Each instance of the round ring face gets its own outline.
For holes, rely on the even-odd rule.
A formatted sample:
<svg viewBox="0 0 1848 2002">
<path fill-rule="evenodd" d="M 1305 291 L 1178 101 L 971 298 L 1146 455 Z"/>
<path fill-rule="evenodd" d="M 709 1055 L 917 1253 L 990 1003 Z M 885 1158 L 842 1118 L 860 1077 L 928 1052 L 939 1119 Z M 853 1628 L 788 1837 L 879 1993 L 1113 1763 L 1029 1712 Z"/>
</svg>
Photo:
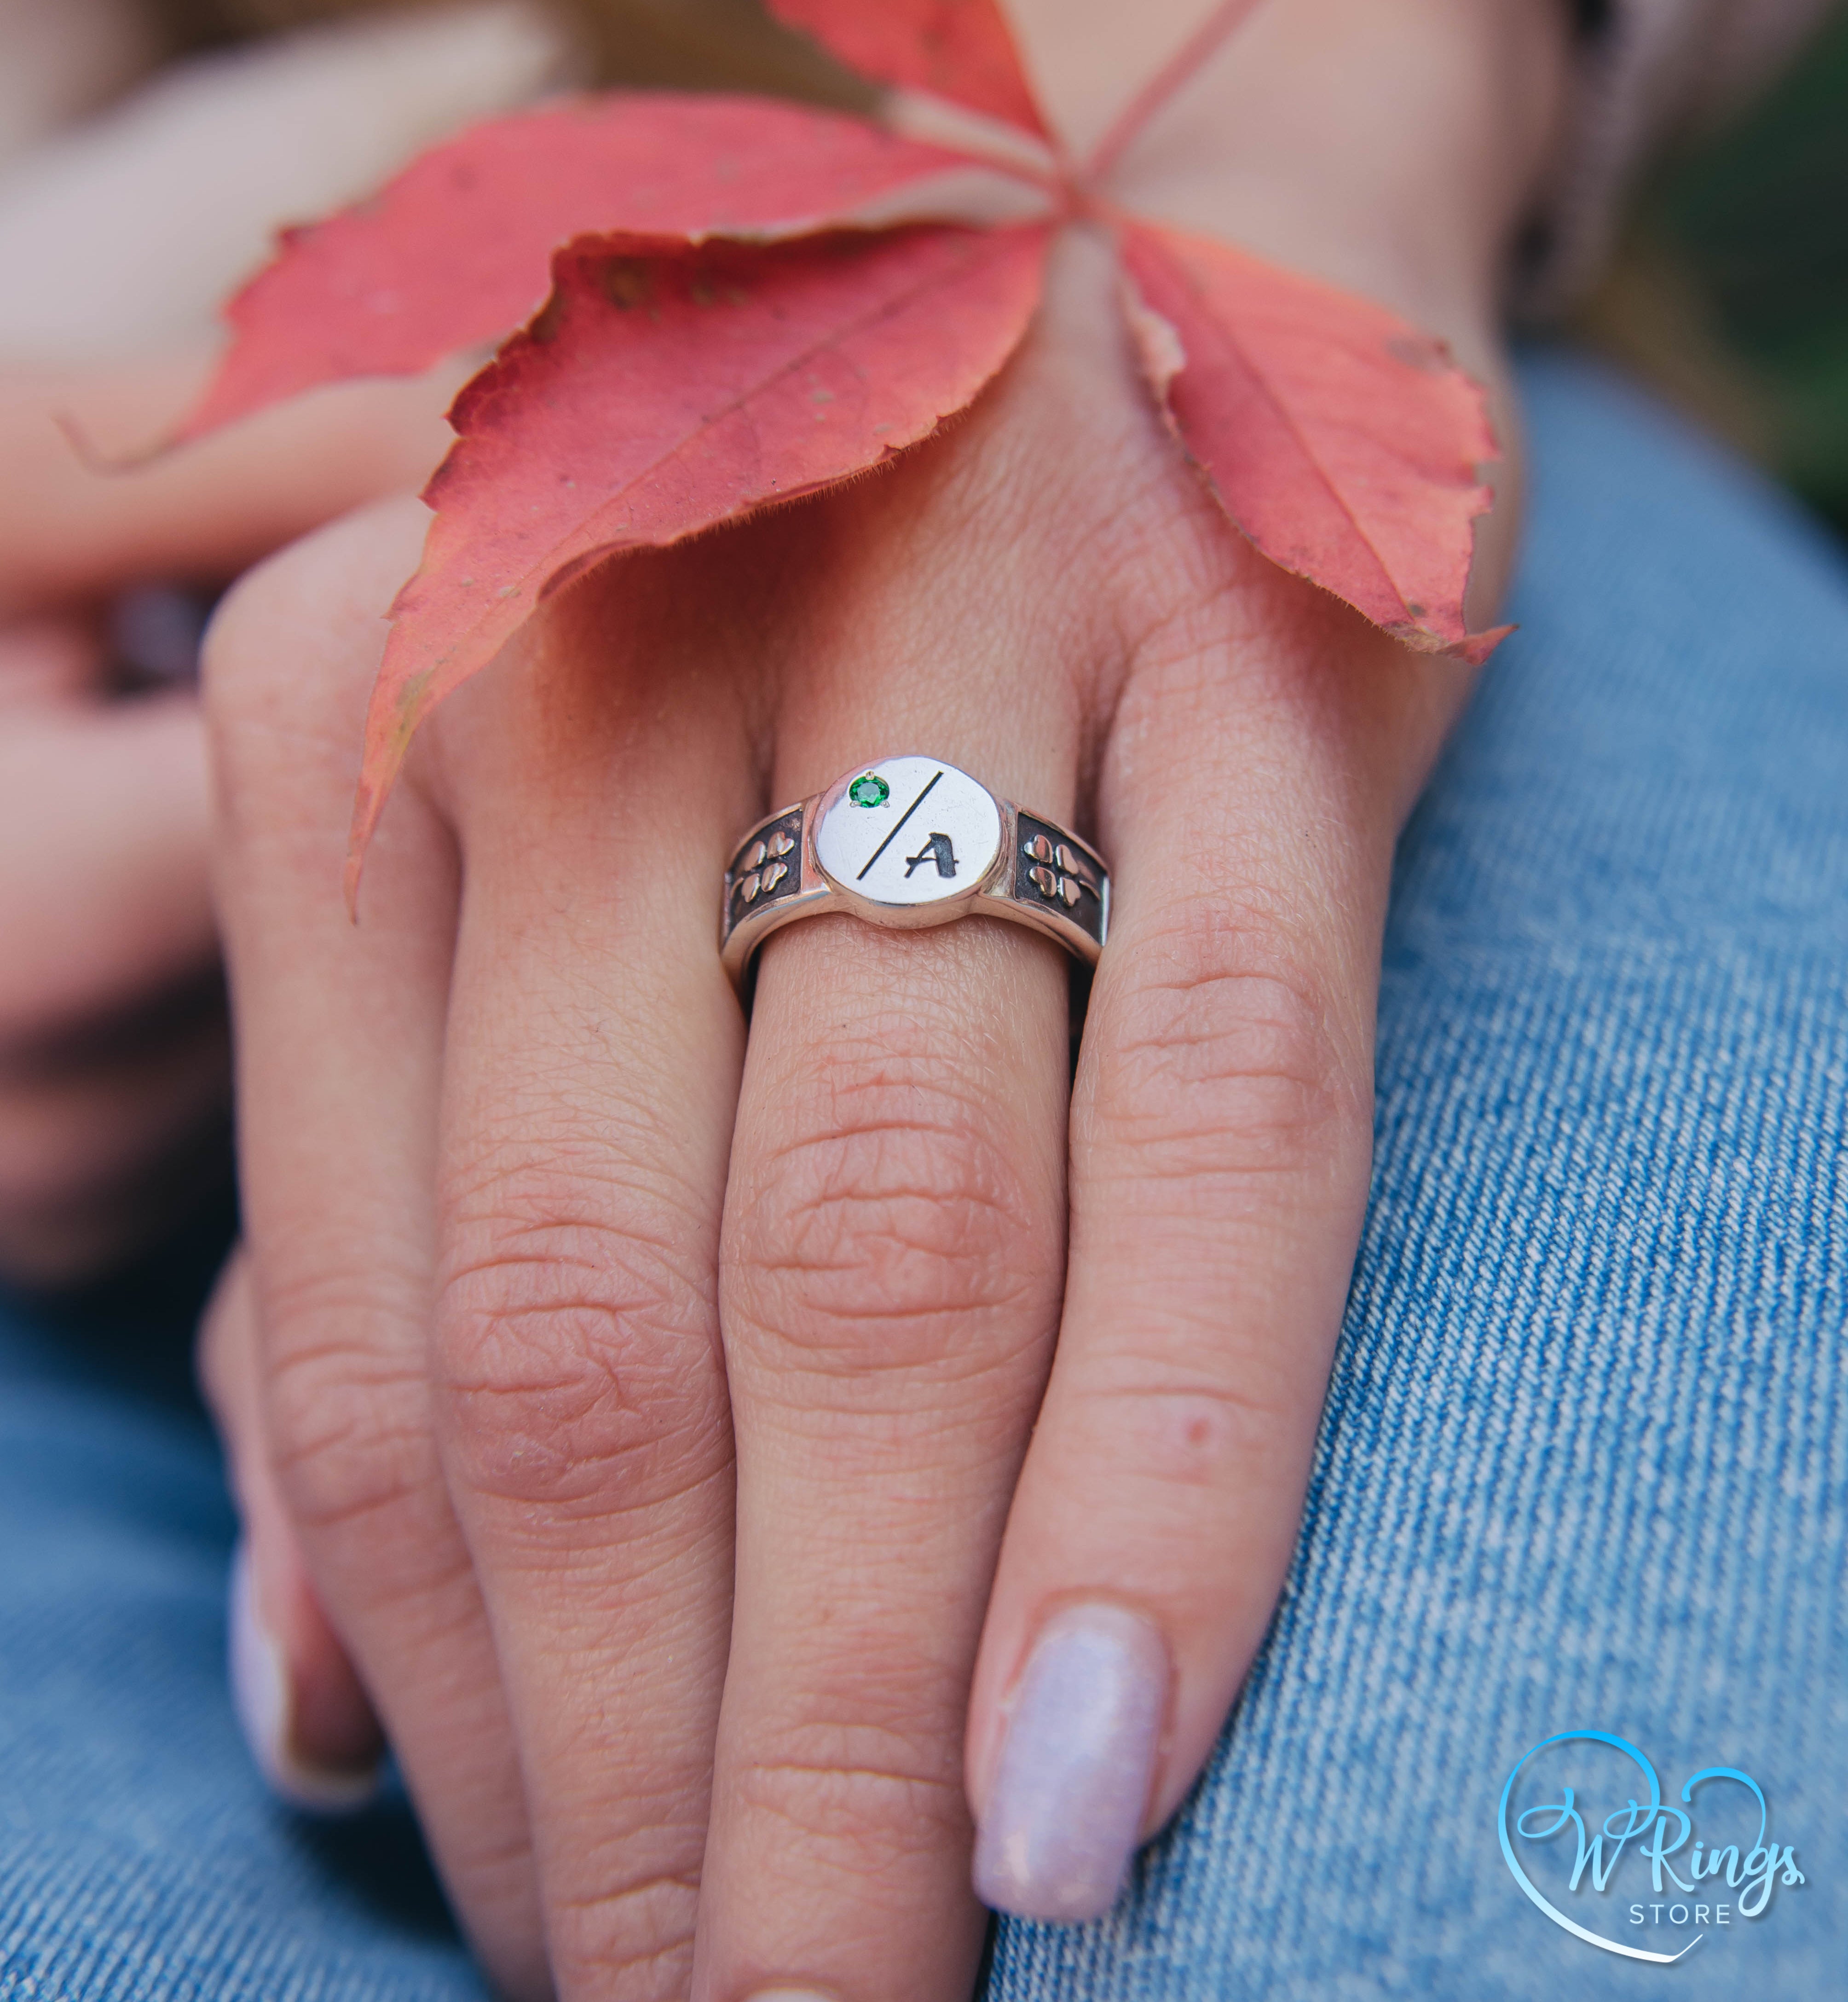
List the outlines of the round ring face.
<svg viewBox="0 0 1848 2002">
<path fill-rule="evenodd" d="M 979 889 L 999 858 L 1002 838 L 1001 809 L 988 790 L 964 772 L 940 760 L 906 755 L 859 769 L 835 787 L 817 826 L 814 847 L 821 870 L 835 887 L 863 903 L 906 910 L 970 898 Z"/>
</svg>

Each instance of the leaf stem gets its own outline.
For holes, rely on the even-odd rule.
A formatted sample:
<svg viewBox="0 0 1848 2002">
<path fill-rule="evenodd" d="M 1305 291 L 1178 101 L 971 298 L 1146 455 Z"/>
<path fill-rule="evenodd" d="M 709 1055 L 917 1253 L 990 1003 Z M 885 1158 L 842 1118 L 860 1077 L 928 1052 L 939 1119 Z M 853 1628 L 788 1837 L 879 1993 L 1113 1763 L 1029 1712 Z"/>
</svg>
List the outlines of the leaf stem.
<svg viewBox="0 0 1848 2002">
<path fill-rule="evenodd" d="M 1136 96 L 1104 134 L 1083 166 L 1083 179 L 1093 183 L 1106 175 L 1171 96 L 1201 68 L 1260 3 L 1260 0 L 1222 0 L 1203 24 Z"/>
</svg>

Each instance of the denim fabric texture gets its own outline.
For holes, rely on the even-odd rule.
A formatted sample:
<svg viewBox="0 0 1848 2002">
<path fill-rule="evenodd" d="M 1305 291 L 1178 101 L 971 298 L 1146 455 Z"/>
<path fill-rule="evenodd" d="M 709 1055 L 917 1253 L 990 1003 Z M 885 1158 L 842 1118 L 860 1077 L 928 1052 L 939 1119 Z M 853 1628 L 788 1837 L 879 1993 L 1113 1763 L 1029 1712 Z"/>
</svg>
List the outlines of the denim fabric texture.
<svg viewBox="0 0 1848 2002">
<path fill-rule="evenodd" d="M 1544 355 L 1525 368 L 1534 472 L 1530 537 L 1508 642 L 1403 842 L 1385 964 L 1374 1193 L 1294 1568 L 1274 1630 L 1207 1774 L 1114 1914 L 1087 1927 L 999 1927 L 987 2002 L 1530 2001 L 1546 1996 L 1843 2002 L 1848 1976 L 1848 564 L 1780 500 L 1595 370 Z M 223 1685 L 223 1593 L 231 1525 L 215 1453 L 176 1364 L 180 1306 L 165 1316 L 0 1314 L 0 2002 L 483 2002 L 399 1802 L 337 1826 L 308 1823 L 267 1801 L 239 1742 Z M 1554 1732 L 1596 1728 L 1646 1751 L 1669 1799 L 1703 1767 L 1749 1771 L 1806 1878 L 1668 1969 L 1603 1953 L 1555 1926 L 1514 1882 L 1496 1833 L 1503 1781 L 1528 1748 Z M 1649 1866 L 1627 1855 L 1606 1894 L 1560 1895 L 1560 1908 L 1623 1942 L 1672 1951 L 1689 1932 L 1626 1923 Z"/>
<path fill-rule="evenodd" d="M 270 1801 L 245 1751 L 225 1693 L 224 1609 L 232 1518 L 211 1430 L 191 1390 L 189 1337 L 217 1240 L 179 1247 L 136 1285 L 53 1313 L 0 1310 L 0 1999 L 20 2002 L 484 2002 L 484 1990 L 455 1933 L 401 1798 L 339 1827 L 296 1817 Z"/>
</svg>

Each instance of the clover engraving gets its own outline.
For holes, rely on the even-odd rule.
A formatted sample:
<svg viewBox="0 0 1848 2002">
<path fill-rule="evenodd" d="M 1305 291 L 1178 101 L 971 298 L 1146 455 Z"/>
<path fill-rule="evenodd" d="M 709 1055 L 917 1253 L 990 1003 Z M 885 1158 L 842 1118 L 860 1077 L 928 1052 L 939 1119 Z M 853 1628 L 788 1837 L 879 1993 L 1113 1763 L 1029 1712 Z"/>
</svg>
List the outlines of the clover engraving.
<svg viewBox="0 0 1848 2002">
<path fill-rule="evenodd" d="M 1030 881 L 1044 898 L 1062 900 L 1069 909 L 1076 906 L 1084 894 L 1098 898 L 1100 890 L 1087 865 L 1069 845 L 1053 842 L 1044 834 L 1037 834 L 1023 843 L 1023 853 L 1034 865 L 1028 872 Z"/>
<path fill-rule="evenodd" d="M 760 896 L 769 895 L 790 875 L 790 866 L 786 860 L 795 849 L 796 842 L 786 831 L 779 828 L 766 839 L 753 842 L 737 866 L 746 872 L 738 884 L 738 894 L 744 905 L 753 904 Z"/>
</svg>

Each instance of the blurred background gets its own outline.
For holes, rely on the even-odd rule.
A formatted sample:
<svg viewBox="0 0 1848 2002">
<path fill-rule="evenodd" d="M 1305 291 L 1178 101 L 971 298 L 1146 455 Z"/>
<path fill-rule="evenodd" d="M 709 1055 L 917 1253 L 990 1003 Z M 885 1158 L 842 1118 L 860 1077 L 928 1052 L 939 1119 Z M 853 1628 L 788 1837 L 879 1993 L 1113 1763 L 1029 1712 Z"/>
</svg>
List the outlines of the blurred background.
<svg viewBox="0 0 1848 2002">
<path fill-rule="evenodd" d="M 1634 199 L 1619 255 L 1571 330 L 1654 382 L 1668 396 L 1779 476 L 1848 536 L 1848 12 L 1839 8 L 1776 89 L 1742 118 L 1670 157 Z"/>
</svg>

